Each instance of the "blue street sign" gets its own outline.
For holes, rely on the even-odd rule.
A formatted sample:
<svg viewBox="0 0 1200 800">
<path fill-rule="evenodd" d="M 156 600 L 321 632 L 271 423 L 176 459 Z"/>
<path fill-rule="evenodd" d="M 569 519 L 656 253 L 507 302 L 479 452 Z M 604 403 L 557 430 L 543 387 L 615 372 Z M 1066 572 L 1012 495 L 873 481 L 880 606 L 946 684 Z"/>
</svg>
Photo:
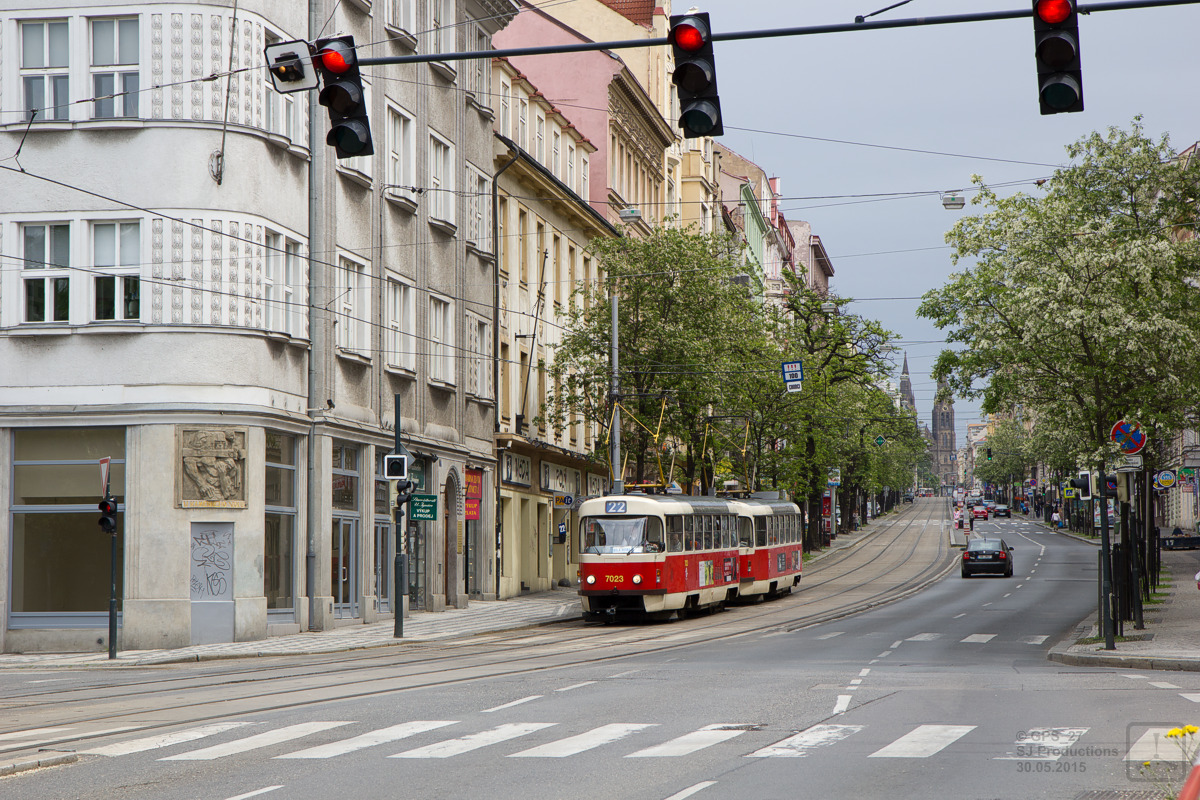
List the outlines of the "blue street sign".
<svg viewBox="0 0 1200 800">
<path fill-rule="evenodd" d="M 795 361 L 793 362 L 783 362 L 781 367 L 784 382 L 799 382 L 803 380 L 803 365 L 802 361 Z"/>
</svg>

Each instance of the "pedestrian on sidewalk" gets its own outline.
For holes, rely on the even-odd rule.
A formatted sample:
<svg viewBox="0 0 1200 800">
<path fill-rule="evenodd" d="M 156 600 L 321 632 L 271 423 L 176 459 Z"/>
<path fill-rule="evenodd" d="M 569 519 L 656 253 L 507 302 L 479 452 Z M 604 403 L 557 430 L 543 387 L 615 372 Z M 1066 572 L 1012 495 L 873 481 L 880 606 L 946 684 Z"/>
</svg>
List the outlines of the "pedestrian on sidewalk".
<svg viewBox="0 0 1200 800">
<path fill-rule="evenodd" d="M 1055 528 L 1061 528 L 1062 525 L 1059 513 L 1056 508 L 1051 515 L 1051 521 Z"/>
</svg>

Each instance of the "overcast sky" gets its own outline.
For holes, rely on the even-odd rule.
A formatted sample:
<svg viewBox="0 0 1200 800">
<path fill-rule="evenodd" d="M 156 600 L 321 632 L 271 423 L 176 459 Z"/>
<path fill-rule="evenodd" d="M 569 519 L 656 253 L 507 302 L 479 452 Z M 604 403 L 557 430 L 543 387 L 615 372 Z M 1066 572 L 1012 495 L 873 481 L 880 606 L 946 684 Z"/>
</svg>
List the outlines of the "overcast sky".
<svg viewBox="0 0 1200 800">
<path fill-rule="evenodd" d="M 717 43 L 715 53 L 725 132 L 722 142 L 781 178 L 786 216 L 810 221 L 834 261 L 834 291 L 856 299 L 851 311 L 878 320 L 898 334 L 907 355 L 920 419 L 930 424 L 935 386 L 928 375 L 946 334 L 915 314 L 922 293 L 944 284 L 953 270 L 943 234 L 963 212 L 943 210 L 938 194 L 870 202 L 852 197 L 821 199 L 828 196 L 941 191 L 967 188 L 975 172 L 992 184 L 1019 181 L 1023 184 L 1000 192 L 1035 191 L 1032 182 L 1066 161 L 1064 146 L 1095 130 L 1128 126 L 1139 113 L 1150 136 L 1168 133 L 1177 151 L 1200 139 L 1200 4 L 1179 7 L 1099 12 L 1080 18 L 1080 41 L 1085 112 L 1040 116 L 1031 19 Z M 891 4 L 888 0 L 696 0 L 700 10 L 710 12 L 714 32 L 847 23 Z M 916 0 L 872 19 L 900 19 L 1031 8 L 1027 0 Z M 980 420 L 978 405 L 958 398 L 955 405 L 959 447 L 963 444 L 966 423 Z M 930 151 L 946 155 L 920 154 L 862 144 Z M 673 0 L 675 14 L 687 10 L 688 0 Z"/>
</svg>

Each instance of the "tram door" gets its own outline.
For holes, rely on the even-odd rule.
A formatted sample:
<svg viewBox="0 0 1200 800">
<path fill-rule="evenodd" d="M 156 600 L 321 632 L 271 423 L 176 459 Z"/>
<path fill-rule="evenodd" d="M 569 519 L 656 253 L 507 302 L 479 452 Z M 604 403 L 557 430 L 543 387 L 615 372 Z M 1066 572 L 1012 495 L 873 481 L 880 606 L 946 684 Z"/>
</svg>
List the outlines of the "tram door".
<svg viewBox="0 0 1200 800">
<path fill-rule="evenodd" d="M 359 616 L 358 595 L 358 572 L 357 519 L 334 517 L 332 537 L 332 579 L 331 583 L 334 600 L 334 612 L 336 618 L 354 618 Z"/>
</svg>

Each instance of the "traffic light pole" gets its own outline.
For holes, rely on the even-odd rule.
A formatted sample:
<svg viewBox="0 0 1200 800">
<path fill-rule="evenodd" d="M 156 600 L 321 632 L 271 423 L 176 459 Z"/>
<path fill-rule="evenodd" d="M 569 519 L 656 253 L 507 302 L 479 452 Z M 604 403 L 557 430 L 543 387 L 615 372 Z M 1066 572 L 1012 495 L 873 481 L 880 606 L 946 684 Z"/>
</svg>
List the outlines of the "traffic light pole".
<svg viewBox="0 0 1200 800">
<path fill-rule="evenodd" d="M 710 38 L 712 42 L 760 39 L 822 34 L 854 32 L 935 25 L 1032 18 L 1032 9 L 872 21 L 826 25 L 765 29 L 711 34 Z M 471 60 L 595 51 L 628 49 L 671 45 L 671 40 L 665 37 L 614 41 L 448 53 L 428 53 L 389 57 L 359 58 L 356 63 L 362 66 Z M 1129 10 L 1197 4 L 1200 0 L 1125 0 L 1117 2 L 1078 5 L 1077 13 L 1084 15 L 1105 11 Z"/>
<path fill-rule="evenodd" d="M 1105 489 L 1107 485 L 1107 477 L 1102 467 L 1098 476 L 1098 491 L 1093 493 L 1093 498 L 1098 498 L 1101 504 L 1100 510 L 1101 532 L 1101 574 L 1102 589 L 1101 618 L 1106 650 L 1115 650 L 1115 641 L 1112 608 L 1112 599 L 1113 595 L 1110 544 L 1110 533 L 1107 509 L 1107 497 Z"/>
<path fill-rule="evenodd" d="M 394 638 L 403 638 L 405 599 L 408 593 L 407 576 L 407 557 L 405 537 L 405 507 L 397 505 L 392 510 L 394 519 L 395 543 L 393 602 L 394 620 Z M 400 394 L 395 394 L 394 399 L 394 452 L 400 453 L 404 452 L 401 440 L 402 424 Z"/>
</svg>

